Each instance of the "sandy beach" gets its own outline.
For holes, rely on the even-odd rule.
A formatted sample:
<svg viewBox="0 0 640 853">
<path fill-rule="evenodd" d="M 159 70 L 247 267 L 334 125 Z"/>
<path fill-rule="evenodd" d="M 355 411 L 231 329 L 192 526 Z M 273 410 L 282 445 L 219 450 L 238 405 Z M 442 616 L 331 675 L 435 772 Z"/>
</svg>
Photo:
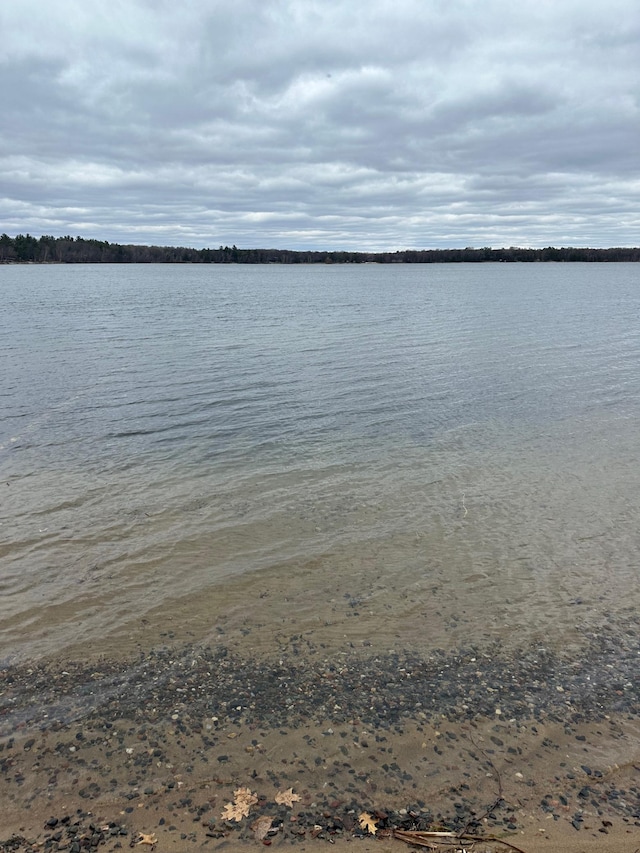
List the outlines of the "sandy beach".
<svg viewBox="0 0 640 853">
<path fill-rule="evenodd" d="M 0 722 L 1 851 L 116 849 L 148 840 L 159 850 L 241 850 L 265 844 L 315 851 L 324 843 L 355 851 L 405 849 L 392 832 L 437 830 L 506 841 L 523 851 L 636 851 L 640 845 L 640 728 L 634 683 L 639 644 L 630 624 L 618 630 L 585 638 L 580 658 L 565 658 L 529 649 L 517 653 L 476 647 L 424 656 L 376 653 L 365 647 L 348 652 L 318 647 L 296 635 L 282 641 L 278 655 L 244 656 L 223 646 L 185 644 L 153 650 L 128 659 L 58 660 L 8 667 L 3 671 Z M 250 792 L 248 814 L 228 818 L 238 790 Z M 497 841 L 489 840 L 458 848 L 491 851 L 510 849 Z M 255 840 L 257 819 L 269 818 L 266 838 Z M 362 813 L 372 816 L 375 837 L 360 826 Z"/>
</svg>

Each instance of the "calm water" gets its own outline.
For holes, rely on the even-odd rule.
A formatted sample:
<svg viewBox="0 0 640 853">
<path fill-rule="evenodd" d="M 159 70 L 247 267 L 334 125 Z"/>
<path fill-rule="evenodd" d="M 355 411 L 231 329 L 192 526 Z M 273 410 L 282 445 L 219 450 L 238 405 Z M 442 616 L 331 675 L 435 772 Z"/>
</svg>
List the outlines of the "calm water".
<svg viewBox="0 0 640 853">
<path fill-rule="evenodd" d="M 195 635 L 256 624 L 255 642 L 265 644 L 284 621 L 327 638 L 391 640 L 421 646 L 487 639 L 568 643 L 576 625 L 596 625 L 637 607 L 640 491 L 640 268 L 623 264 L 282 267 L 144 266 L 0 267 L 1 319 L 0 446 L 2 498 L 0 513 L 0 661 L 42 655 L 109 636 L 131 641 L 136 623 L 160 626 L 169 613 L 188 614 Z"/>
</svg>

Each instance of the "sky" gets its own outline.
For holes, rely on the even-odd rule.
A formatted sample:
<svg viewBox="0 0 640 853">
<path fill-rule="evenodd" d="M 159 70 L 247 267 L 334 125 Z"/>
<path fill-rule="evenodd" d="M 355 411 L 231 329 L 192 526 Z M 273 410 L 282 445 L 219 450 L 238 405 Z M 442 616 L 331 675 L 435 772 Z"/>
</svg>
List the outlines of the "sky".
<svg viewBox="0 0 640 853">
<path fill-rule="evenodd" d="M 125 243 L 187 246 L 382 251 L 475 246 L 640 246 L 640 4 L 633 0 L 204 0 L 1 0 L 0 13 L 0 232 L 81 236 Z"/>
</svg>

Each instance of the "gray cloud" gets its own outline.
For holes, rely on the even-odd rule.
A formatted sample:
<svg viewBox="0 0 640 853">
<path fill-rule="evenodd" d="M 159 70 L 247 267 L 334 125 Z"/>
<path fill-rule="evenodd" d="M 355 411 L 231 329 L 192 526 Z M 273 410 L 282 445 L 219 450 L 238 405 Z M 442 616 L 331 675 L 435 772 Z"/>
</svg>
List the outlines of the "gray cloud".
<svg viewBox="0 0 640 853">
<path fill-rule="evenodd" d="M 89 235 L 114 241 L 213 246 L 223 243 L 263 247 L 385 249 L 480 245 L 637 245 L 640 240 L 638 141 L 640 137 L 640 13 L 634 0 L 563 1 L 453 0 L 259 0 L 188 0 L 179 5 L 157 0 L 5 0 L 0 9 L 0 109 L 0 231 Z"/>
</svg>

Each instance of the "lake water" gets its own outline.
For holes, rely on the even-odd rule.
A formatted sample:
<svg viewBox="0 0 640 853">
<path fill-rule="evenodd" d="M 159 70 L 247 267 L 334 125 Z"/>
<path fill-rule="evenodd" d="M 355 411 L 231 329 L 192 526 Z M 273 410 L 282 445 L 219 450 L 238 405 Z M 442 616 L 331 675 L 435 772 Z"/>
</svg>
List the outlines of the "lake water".
<svg viewBox="0 0 640 853">
<path fill-rule="evenodd" d="M 640 604 L 638 573 L 640 494 L 640 267 L 629 264 L 492 264 L 407 266 L 0 266 L 0 457 L 2 465 L 0 535 L 0 662 L 108 648 L 123 653 L 171 640 L 224 638 L 255 653 L 276 648 L 279 632 L 299 634 L 327 647 L 452 648 L 464 642 L 541 643 L 564 649 L 579 643 L 579 631 L 631 614 Z"/>
</svg>

